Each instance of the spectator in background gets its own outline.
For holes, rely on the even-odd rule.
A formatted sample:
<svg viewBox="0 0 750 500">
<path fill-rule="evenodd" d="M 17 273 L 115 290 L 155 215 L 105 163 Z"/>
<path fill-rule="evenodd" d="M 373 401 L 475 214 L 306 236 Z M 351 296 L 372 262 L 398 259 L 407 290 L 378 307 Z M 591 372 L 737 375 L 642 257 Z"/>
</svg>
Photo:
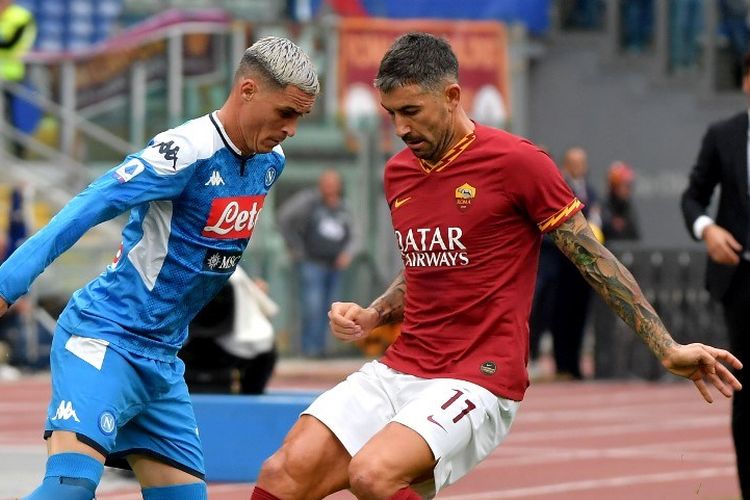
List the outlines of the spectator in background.
<svg viewBox="0 0 750 500">
<path fill-rule="evenodd" d="M 747 24 L 748 10 L 748 0 L 720 0 L 719 4 L 723 29 L 729 41 L 733 57 L 733 75 L 736 87 L 741 87 L 743 76 L 743 58 L 750 48 L 750 31 Z"/>
<path fill-rule="evenodd" d="M 617 160 L 611 164 L 608 174 L 608 196 L 604 204 L 602 212 L 602 230 L 605 241 L 626 240 L 640 240 L 640 232 L 636 214 L 632 202 L 633 185 L 635 177 L 635 171 L 627 164 Z"/>
<path fill-rule="evenodd" d="M 244 394 L 262 394 L 275 368 L 277 356 L 273 326 L 269 320 L 278 312 L 278 305 L 267 295 L 268 284 L 260 279 L 251 279 L 242 268 L 238 267 L 218 294 L 198 312 L 189 327 L 190 337 L 179 353 L 186 365 L 185 379 L 191 393 L 210 392 Z"/>
<path fill-rule="evenodd" d="M 328 308 L 338 293 L 342 270 L 349 268 L 356 243 L 354 221 L 342 198 L 342 178 L 336 170 L 326 170 L 319 177 L 317 186 L 302 190 L 285 202 L 279 209 L 278 223 L 294 264 L 298 278 L 301 316 L 301 346 L 303 356 L 318 358 L 324 357 L 328 328 Z"/>
<path fill-rule="evenodd" d="M 560 250 L 556 249 L 557 255 L 557 281 L 553 319 L 550 327 L 553 339 L 554 355 L 556 367 L 556 378 L 564 380 L 582 378 L 580 367 L 581 351 L 592 289 L 584 279 L 576 266 Z M 572 147 L 565 152 L 561 165 L 563 177 L 579 200 L 584 204 L 583 213 L 601 242 L 601 209 L 598 196 L 588 179 L 588 161 L 586 151 L 580 147 Z"/>
<path fill-rule="evenodd" d="M 680 73 L 695 67 L 697 63 L 698 36 L 701 28 L 703 3 L 699 0 L 670 0 L 670 21 L 669 25 L 670 55 L 670 67 L 673 72 Z"/>
<path fill-rule="evenodd" d="M 28 323 L 32 314 L 31 301 L 25 297 L 21 297 L 5 315 L 0 316 L 0 344 L 4 344 L 4 348 L 0 350 L 0 379 L 16 379 L 21 374 L 16 366 L 22 363 L 23 355 L 19 352 L 21 345 L 25 346 L 24 337 L 26 336 Z M 9 208 L 7 222 L 7 233 L 3 238 L 0 247 L 0 265 L 28 238 L 31 224 L 30 205 L 28 201 L 30 197 L 30 186 L 19 184 L 12 187 L 9 198 Z"/>
<path fill-rule="evenodd" d="M 13 0 L 0 0 L 0 80 L 17 84 L 21 84 L 25 78 L 25 64 L 23 58 L 32 47 L 36 36 L 36 26 L 34 18 L 31 12 L 22 6 L 13 3 Z M 17 127 L 21 117 L 15 115 L 14 109 L 15 107 L 13 95 L 9 90 L 4 90 L 4 96 L 7 121 Z M 24 147 L 16 141 L 12 141 L 14 152 L 18 157 L 24 153 Z"/>
<path fill-rule="evenodd" d="M 697 158 L 690 174 L 688 184 L 682 195 L 681 206 L 689 234 L 695 239 L 705 243 L 708 255 L 706 274 L 706 287 L 713 298 L 722 304 L 731 348 L 740 360 L 750 360 L 750 316 L 747 311 L 750 307 L 750 209 L 748 205 L 748 166 L 750 162 L 748 133 L 749 111 L 747 107 L 728 119 L 710 125 L 703 138 Z M 750 394 L 742 391 L 734 394 L 732 409 L 732 430 L 736 453 L 736 461 L 742 497 L 750 500 L 750 428 L 748 421 L 750 414 Z M 750 52 L 744 58 L 743 92 L 750 97 Z M 716 217 L 709 216 L 707 211 L 717 187 L 720 193 Z M 748 377 L 743 371 L 738 371 L 737 378 L 742 382 Z"/>
<path fill-rule="evenodd" d="M 624 0 L 621 4 L 623 43 L 625 50 L 630 53 L 639 54 L 643 52 L 650 46 L 653 30 L 653 0 Z"/>
</svg>

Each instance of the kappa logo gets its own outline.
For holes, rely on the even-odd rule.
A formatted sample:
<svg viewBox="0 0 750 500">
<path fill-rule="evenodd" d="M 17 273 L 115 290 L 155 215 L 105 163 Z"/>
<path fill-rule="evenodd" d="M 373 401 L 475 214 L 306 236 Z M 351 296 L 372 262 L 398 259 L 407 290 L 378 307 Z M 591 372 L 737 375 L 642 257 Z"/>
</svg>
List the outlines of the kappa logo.
<svg viewBox="0 0 750 500">
<path fill-rule="evenodd" d="M 219 172 L 216 170 L 214 170 L 211 175 L 209 179 L 204 185 L 207 186 L 214 186 L 225 185 L 225 183 Z"/>
<path fill-rule="evenodd" d="M 397 198 L 394 202 L 394 209 L 401 207 L 403 205 L 409 201 L 414 197 L 410 196 L 408 197 L 399 199 Z"/>
<path fill-rule="evenodd" d="M 55 416 L 49 420 L 68 420 L 71 418 L 73 418 L 75 422 L 80 422 L 75 411 L 72 406 L 72 402 L 70 401 L 61 400 L 60 404 L 57 409 Z"/>
<path fill-rule="evenodd" d="M 172 160 L 173 162 L 172 168 L 176 170 L 177 154 L 179 151 L 180 147 L 174 145 L 174 141 L 170 141 L 166 142 L 161 142 L 151 147 L 155 148 L 159 148 L 158 153 L 162 155 L 166 160 Z"/>
</svg>

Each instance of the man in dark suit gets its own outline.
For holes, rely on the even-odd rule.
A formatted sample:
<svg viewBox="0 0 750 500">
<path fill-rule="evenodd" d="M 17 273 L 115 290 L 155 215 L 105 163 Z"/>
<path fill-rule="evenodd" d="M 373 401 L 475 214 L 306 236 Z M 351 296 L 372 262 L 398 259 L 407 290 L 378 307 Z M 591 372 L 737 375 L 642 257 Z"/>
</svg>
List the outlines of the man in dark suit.
<svg viewBox="0 0 750 500">
<path fill-rule="evenodd" d="M 728 119 L 712 124 L 705 134 L 696 163 L 691 172 L 688 185 L 682 196 L 682 211 L 689 231 L 693 238 L 704 241 L 709 256 L 706 274 L 706 285 L 712 297 L 722 303 L 732 351 L 741 360 L 750 360 L 750 223 L 750 203 L 748 187 L 748 157 L 750 153 L 748 138 L 749 111 L 746 110 Z M 736 452 L 738 473 L 743 498 L 750 499 L 750 402 L 750 392 L 734 392 L 732 416 L 732 429 Z M 750 52 L 744 59 L 742 87 L 744 93 L 750 96 Z M 720 186 L 719 206 L 715 219 L 706 214 L 706 210 L 717 186 Z M 736 377 L 744 383 L 745 375 L 741 370 Z"/>
</svg>

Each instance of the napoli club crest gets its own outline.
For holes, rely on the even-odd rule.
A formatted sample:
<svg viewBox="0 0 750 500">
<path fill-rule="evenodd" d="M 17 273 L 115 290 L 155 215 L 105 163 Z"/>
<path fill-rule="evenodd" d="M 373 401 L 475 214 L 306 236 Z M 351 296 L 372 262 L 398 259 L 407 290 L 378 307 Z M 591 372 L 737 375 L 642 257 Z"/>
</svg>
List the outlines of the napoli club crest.
<svg viewBox="0 0 750 500">
<path fill-rule="evenodd" d="M 265 174 L 264 179 L 264 184 L 266 188 L 268 188 L 272 185 L 276 178 L 276 172 L 275 168 L 271 167 L 269 167 Z"/>
</svg>

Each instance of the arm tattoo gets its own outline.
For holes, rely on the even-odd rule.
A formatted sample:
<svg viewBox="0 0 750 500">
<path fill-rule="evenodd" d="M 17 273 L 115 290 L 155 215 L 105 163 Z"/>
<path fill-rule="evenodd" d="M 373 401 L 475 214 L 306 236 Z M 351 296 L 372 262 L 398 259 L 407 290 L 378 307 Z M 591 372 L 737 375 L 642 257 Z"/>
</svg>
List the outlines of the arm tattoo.
<svg viewBox="0 0 750 500">
<path fill-rule="evenodd" d="M 403 320 L 404 308 L 404 299 L 406 292 L 406 283 L 403 271 L 402 270 L 385 292 L 381 296 L 374 300 L 370 306 L 378 312 L 378 326 L 391 323 L 395 323 Z"/>
<path fill-rule="evenodd" d="M 553 231 L 551 235 L 558 248 L 574 263 L 588 283 L 602 296 L 605 301 L 642 339 L 660 360 L 670 348 L 677 345 L 666 329 L 658 315 L 643 294 L 631 273 L 601 244 L 597 240 L 583 215 L 579 213 Z"/>
</svg>

